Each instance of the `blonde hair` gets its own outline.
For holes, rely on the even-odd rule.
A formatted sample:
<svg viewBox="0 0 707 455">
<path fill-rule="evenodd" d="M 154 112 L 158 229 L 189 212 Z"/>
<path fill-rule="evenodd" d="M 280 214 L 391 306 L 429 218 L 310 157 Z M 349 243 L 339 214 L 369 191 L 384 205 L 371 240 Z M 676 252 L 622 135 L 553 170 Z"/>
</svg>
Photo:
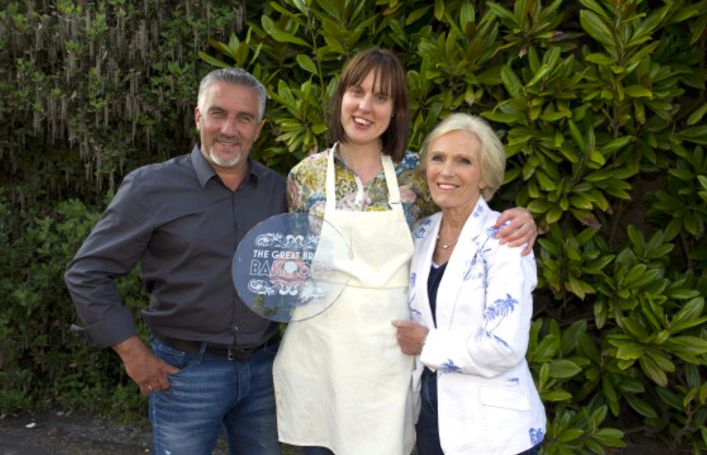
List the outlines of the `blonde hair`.
<svg viewBox="0 0 707 455">
<path fill-rule="evenodd" d="M 462 113 L 456 113 L 450 115 L 437 125 L 427 136 L 423 144 L 418 172 L 422 173 L 426 171 L 428 159 L 428 148 L 430 143 L 438 138 L 454 131 L 465 131 L 475 135 L 480 142 L 480 167 L 481 177 L 486 186 L 480 190 L 482 195 L 486 201 L 490 200 L 503 183 L 506 159 L 503 145 L 498 137 L 486 121 L 476 116 Z"/>
</svg>

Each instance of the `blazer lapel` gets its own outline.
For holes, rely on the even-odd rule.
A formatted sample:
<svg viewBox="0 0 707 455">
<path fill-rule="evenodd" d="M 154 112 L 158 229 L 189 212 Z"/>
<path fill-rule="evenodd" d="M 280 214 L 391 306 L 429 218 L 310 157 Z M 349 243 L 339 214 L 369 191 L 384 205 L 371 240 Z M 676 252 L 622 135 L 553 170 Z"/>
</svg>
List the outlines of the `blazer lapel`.
<svg viewBox="0 0 707 455">
<path fill-rule="evenodd" d="M 440 226 L 441 211 L 429 217 L 418 226 L 414 233 L 415 251 L 416 251 L 411 268 L 411 277 L 409 301 L 413 319 L 422 324 L 428 327 L 435 327 L 434 320 L 432 316 L 427 289 L 427 284 L 438 231 Z"/>
<path fill-rule="evenodd" d="M 437 297 L 437 321 L 438 327 L 451 327 L 457 303 L 464 299 L 473 297 L 465 293 L 465 284 L 472 281 L 471 269 L 480 247 L 479 240 L 480 235 L 483 231 L 486 219 L 490 215 L 490 210 L 484 199 L 480 196 L 476 206 L 465 222 L 449 261 L 440 285 Z"/>
</svg>

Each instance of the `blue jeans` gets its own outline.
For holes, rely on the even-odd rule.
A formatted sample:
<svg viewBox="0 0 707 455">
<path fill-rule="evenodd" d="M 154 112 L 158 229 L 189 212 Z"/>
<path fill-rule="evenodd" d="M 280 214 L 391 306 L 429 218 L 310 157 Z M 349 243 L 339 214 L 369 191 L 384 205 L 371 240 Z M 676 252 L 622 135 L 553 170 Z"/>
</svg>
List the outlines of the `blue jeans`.
<svg viewBox="0 0 707 455">
<path fill-rule="evenodd" d="M 421 379 L 421 410 L 419 418 L 416 424 L 416 446 L 418 455 L 443 455 L 439 437 L 437 399 L 437 386 L 436 375 L 425 371 Z"/>
<path fill-rule="evenodd" d="M 437 388 L 437 378 L 435 373 L 430 374 L 423 374 L 421 381 L 421 412 L 416 427 L 416 436 L 417 440 L 416 445 L 418 455 L 444 455 L 439 438 Z M 539 452 L 540 444 L 539 444 L 523 452 L 518 455 L 537 455 Z"/>
<path fill-rule="evenodd" d="M 230 361 L 224 358 L 208 356 L 202 352 L 194 354 L 178 350 L 153 338 L 152 349 L 159 358 L 181 370 L 177 373 L 169 376 L 170 389 L 149 394 L 149 413 L 153 428 L 153 455 L 210 455 L 217 441 L 220 428 L 224 428 L 230 455 L 245 454 L 280 455 L 280 447 L 278 442 L 274 394 L 272 379 L 272 365 L 278 344 L 259 349 L 245 362 Z"/>
</svg>

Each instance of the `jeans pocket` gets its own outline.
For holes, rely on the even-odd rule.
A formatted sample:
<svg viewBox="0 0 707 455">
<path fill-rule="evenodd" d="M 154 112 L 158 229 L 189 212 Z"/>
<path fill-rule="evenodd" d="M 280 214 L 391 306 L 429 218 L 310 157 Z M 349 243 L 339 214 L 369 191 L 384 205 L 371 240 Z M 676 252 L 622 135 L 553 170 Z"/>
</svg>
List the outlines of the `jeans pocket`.
<svg viewBox="0 0 707 455">
<path fill-rule="evenodd" d="M 179 350 L 168 345 L 153 337 L 152 340 L 152 348 L 155 355 L 165 362 L 179 369 L 179 371 L 168 376 L 179 376 L 182 372 L 198 362 L 200 358 L 200 354 L 194 354 Z"/>
</svg>

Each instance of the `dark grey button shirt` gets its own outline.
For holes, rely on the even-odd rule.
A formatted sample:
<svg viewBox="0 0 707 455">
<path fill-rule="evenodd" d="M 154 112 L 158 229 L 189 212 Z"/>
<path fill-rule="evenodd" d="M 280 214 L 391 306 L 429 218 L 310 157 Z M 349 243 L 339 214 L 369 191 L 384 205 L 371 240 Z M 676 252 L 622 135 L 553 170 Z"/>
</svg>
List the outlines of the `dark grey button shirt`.
<svg viewBox="0 0 707 455">
<path fill-rule="evenodd" d="M 190 153 L 162 163 L 143 166 L 126 176 L 114 198 L 91 233 L 67 268 L 65 279 L 79 315 L 85 325 L 84 335 L 101 347 L 110 346 L 137 334 L 131 311 L 123 305 L 113 279 L 128 273 L 140 261 L 145 288 L 150 296 L 149 308 L 141 311 L 142 318 L 154 333 L 174 338 L 246 347 L 259 345 L 275 333 L 278 327 L 249 310 L 236 295 L 231 276 L 232 258 L 237 245 L 251 227 L 270 216 L 286 211 L 285 180 L 261 164 L 249 159 L 250 172 L 234 193 L 225 186 L 197 147 Z"/>
</svg>

